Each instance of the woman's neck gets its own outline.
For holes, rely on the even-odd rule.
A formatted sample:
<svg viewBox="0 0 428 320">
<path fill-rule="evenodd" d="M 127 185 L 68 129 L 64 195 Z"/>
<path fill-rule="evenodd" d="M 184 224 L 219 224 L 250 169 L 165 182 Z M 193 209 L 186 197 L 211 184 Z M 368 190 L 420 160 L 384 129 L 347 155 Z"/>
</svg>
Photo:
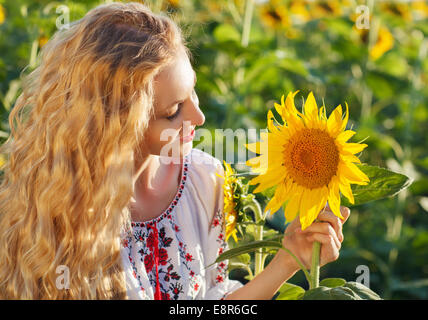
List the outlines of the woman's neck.
<svg viewBox="0 0 428 320">
<path fill-rule="evenodd" d="M 135 163 L 136 173 L 134 177 L 134 194 L 131 202 L 134 208 L 139 208 L 134 212 L 138 212 L 138 220 L 143 220 L 157 214 L 156 206 L 155 204 L 159 204 L 160 208 L 167 206 L 170 199 L 175 193 L 179 184 L 181 176 L 181 164 L 177 164 L 173 162 L 169 163 L 165 163 L 162 158 L 156 155 L 150 155 L 141 158 Z"/>
</svg>

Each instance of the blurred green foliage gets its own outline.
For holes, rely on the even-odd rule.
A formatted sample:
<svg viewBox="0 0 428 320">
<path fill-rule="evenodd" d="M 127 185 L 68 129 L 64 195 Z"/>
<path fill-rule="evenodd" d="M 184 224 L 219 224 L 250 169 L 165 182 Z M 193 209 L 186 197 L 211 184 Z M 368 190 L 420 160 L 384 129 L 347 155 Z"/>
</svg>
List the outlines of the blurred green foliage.
<svg viewBox="0 0 428 320">
<path fill-rule="evenodd" d="M 193 64 L 198 76 L 197 90 L 201 107 L 206 117 L 205 127 L 213 131 L 217 128 L 265 128 L 267 111 L 289 91 L 300 90 L 303 97 L 313 90 L 315 97 L 322 97 L 328 113 L 336 106 L 346 101 L 350 107 L 350 123 L 358 132 L 353 141 L 365 139 L 368 147 L 361 155 L 362 162 L 387 168 L 404 174 L 414 179 L 412 186 L 395 197 L 355 207 L 344 229 L 345 238 L 339 260 L 322 268 L 321 279 L 333 275 L 352 281 L 358 277 L 355 271 L 358 265 L 368 265 L 370 272 L 370 287 L 384 299 L 428 299 L 428 138 L 428 5 L 425 0 L 412 2 L 335 0 L 317 1 L 184 0 L 144 1 L 156 12 L 163 11 L 174 17 L 187 35 L 194 58 Z M 96 1 L 0 0 L 0 143 L 9 135 L 8 115 L 21 89 L 21 77 L 37 66 L 39 50 L 57 30 L 57 22 L 65 11 L 57 11 L 61 5 L 65 5 L 72 21 L 80 18 L 90 9 L 104 2 Z M 357 10 L 359 5 L 367 5 L 369 16 L 369 29 L 356 28 L 364 13 Z M 304 285 L 305 280 L 301 273 L 297 273 L 291 282 Z M 242 279 L 245 274 L 233 269 L 230 276 Z M 273 224 L 274 229 L 283 227 Z"/>
</svg>

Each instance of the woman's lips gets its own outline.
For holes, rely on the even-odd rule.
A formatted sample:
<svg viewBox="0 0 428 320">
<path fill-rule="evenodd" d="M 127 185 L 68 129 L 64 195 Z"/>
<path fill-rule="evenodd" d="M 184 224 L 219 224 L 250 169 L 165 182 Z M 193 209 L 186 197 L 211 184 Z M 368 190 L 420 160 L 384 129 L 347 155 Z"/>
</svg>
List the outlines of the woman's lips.
<svg viewBox="0 0 428 320">
<path fill-rule="evenodd" d="M 186 143 L 192 141 L 195 135 L 195 129 L 193 129 L 189 135 L 185 137 L 182 137 L 180 140 L 184 143 Z"/>
</svg>

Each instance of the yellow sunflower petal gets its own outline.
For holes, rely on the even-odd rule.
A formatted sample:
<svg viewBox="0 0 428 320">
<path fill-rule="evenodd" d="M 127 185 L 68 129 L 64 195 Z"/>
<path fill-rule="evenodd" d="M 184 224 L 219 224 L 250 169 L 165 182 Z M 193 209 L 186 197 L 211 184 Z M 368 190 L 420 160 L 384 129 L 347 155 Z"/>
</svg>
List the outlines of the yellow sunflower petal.
<svg viewBox="0 0 428 320">
<path fill-rule="evenodd" d="M 324 105 L 320 107 L 320 111 L 319 118 L 326 121 L 328 118 L 326 114 L 326 109 Z"/>
<path fill-rule="evenodd" d="M 349 116 L 349 108 L 347 103 L 345 102 L 346 107 L 346 111 L 345 116 L 342 122 L 341 129 L 340 131 L 344 131 L 348 122 Z"/>
<path fill-rule="evenodd" d="M 321 106 L 319 110 L 318 123 L 318 128 L 324 131 L 327 129 L 327 122 L 326 111 L 325 106 Z"/>
<path fill-rule="evenodd" d="M 353 203 L 355 202 L 350 185 L 345 179 L 340 177 L 340 181 L 339 188 L 341 193 L 348 199 L 351 204 L 355 204 Z"/>
<path fill-rule="evenodd" d="M 346 162 L 340 161 L 339 164 L 339 172 L 340 174 L 345 176 L 348 180 L 365 182 L 369 182 L 370 181 L 368 177 L 354 164 L 350 162 Z"/>
<path fill-rule="evenodd" d="M 278 132 L 279 129 L 277 127 L 274 122 L 277 122 L 271 110 L 269 110 L 268 113 L 267 120 L 268 128 L 270 132 L 274 132 L 274 133 Z"/>
<path fill-rule="evenodd" d="M 257 142 L 253 143 L 245 144 L 245 147 L 252 152 L 257 154 L 261 154 L 262 152 L 261 153 L 262 147 L 261 149 L 262 142 Z"/>
<path fill-rule="evenodd" d="M 281 100 L 281 104 L 275 103 L 274 104 L 275 109 L 282 118 L 285 123 L 288 116 L 286 115 L 290 116 L 290 114 L 304 116 L 295 108 L 294 101 L 294 97 L 297 93 L 299 91 L 293 92 L 295 93 L 290 92 L 287 96 L 287 97 L 284 102 L 284 95 L 282 95 Z"/>
<path fill-rule="evenodd" d="M 238 241 L 237 234 L 236 236 L 237 230 L 234 230 L 231 234 L 235 242 L 237 243 Z"/>
<path fill-rule="evenodd" d="M 347 130 L 342 132 L 337 136 L 336 141 L 343 144 L 347 142 L 354 134 L 355 136 L 356 132 L 351 130 Z"/>
<path fill-rule="evenodd" d="M 302 198 L 300 210 L 300 221 L 302 230 L 303 230 L 310 226 L 317 217 L 319 213 L 326 203 L 328 195 L 328 190 L 325 186 L 321 188 L 314 189 L 305 193 L 305 197 Z"/>
<path fill-rule="evenodd" d="M 286 207 L 284 213 L 285 218 L 287 222 L 290 222 L 294 220 L 298 212 L 300 206 L 300 202 L 303 194 L 302 193 L 302 188 L 298 186 L 294 183 L 293 186 L 290 191 L 289 191 L 291 195 L 289 199 Z"/>
<path fill-rule="evenodd" d="M 273 172 L 269 174 L 265 174 L 254 178 L 250 181 L 250 185 L 254 185 L 258 183 L 260 184 L 254 189 L 254 193 L 262 192 L 264 190 L 280 183 L 283 178 L 282 176 L 274 172 Z"/>
<path fill-rule="evenodd" d="M 277 103 L 274 103 L 275 110 L 276 110 L 279 115 L 283 118 L 283 112 L 284 106 Z M 283 95 L 282 97 L 284 97 Z"/>
<path fill-rule="evenodd" d="M 352 162 L 356 163 L 361 164 L 361 162 L 359 158 L 352 154 L 340 154 L 340 157 L 343 161 L 348 162 Z"/>
<path fill-rule="evenodd" d="M 330 182 L 329 187 L 329 192 L 328 201 L 329 205 L 332 210 L 333 213 L 338 217 L 342 219 L 344 219 L 345 218 L 341 215 L 340 208 L 340 200 L 339 183 L 339 179 L 335 175 Z"/>
<path fill-rule="evenodd" d="M 305 102 L 304 107 L 304 111 L 305 117 L 309 120 L 316 121 L 318 118 L 318 109 L 314 96 L 312 92 L 310 92 Z"/>
<path fill-rule="evenodd" d="M 275 193 L 274 197 L 270 200 L 265 209 L 264 212 L 267 212 L 269 209 L 271 215 L 278 211 L 281 206 L 282 206 L 283 202 L 285 188 L 285 184 L 284 183 L 280 183 L 282 184 L 279 184 L 275 192 Z"/>
<path fill-rule="evenodd" d="M 338 105 L 335 110 L 331 113 L 327 121 L 327 129 L 330 134 L 335 139 L 340 132 L 340 131 L 342 123 L 342 106 Z"/>
<path fill-rule="evenodd" d="M 355 154 L 360 152 L 367 147 L 367 144 L 351 143 L 347 143 L 343 145 L 342 148 L 344 152 L 352 154 Z"/>
<path fill-rule="evenodd" d="M 290 92 L 287 96 L 287 97 L 284 105 L 284 97 L 283 95 L 281 101 L 287 111 L 293 114 L 300 115 L 298 116 L 303 117 L 303 114 L 297 110 L 297 109 L 295 106 L 294 99 L 295 95 L 300 91 L 298 90 L 293 93 Z"/>
</svg>

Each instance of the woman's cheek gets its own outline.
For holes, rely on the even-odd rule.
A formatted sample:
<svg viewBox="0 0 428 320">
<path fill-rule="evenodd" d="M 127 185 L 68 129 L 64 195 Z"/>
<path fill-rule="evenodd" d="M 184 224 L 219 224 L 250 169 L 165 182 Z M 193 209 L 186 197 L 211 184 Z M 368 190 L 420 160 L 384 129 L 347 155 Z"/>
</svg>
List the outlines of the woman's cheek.
<svg viewBox="0 0 428 320">
<path fill-rule="evenodd" d="M 173 145 L 177 145 L 177 147 L 180 143 L 180 133 L 179 135 L 180 130 L 179 129 L 171 128 L 166 128 L 164 127 L 157 130 L 152 130 L 155 131 L 151 137 L 151 144 L 153 147 L 153 151 L 157 150 L 156 151 L 156 154 L 161 154 L 162 150 L 162 148 L 170 148 L 172 144 Z"/>
</svg>

